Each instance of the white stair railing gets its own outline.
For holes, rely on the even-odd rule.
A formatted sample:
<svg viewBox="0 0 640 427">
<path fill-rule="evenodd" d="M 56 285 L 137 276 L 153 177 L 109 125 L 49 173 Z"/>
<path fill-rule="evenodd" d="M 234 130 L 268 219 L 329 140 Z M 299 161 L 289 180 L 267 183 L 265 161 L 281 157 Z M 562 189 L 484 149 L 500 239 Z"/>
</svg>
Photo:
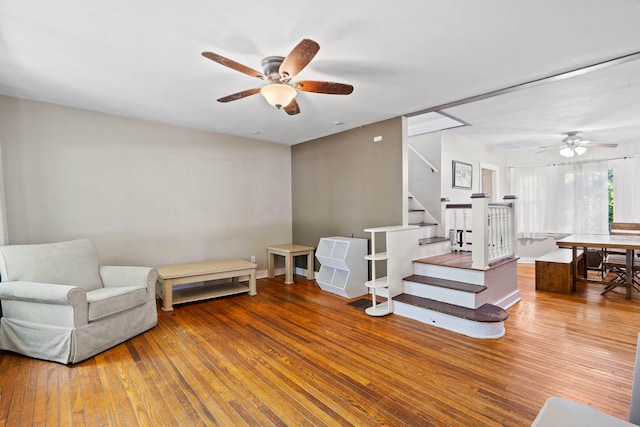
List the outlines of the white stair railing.
<svg viewBox="0 0 640 427">
<path fill-rule="evenodd" d="M 483 193 L 472 194 L 472 204 L 448 204 L 448 199 L 442 199 L 443 205 L 443 218 L 446 218 L 444 231 L 449 233 L 452 251 L 472 251 L 472 268 L 483 269 L 489 269 L 489 264 L 504 258 L 515 256 L 515 248 L 516 242 L 515 233 L 516 227 L 515 222 L 516 196 L 505 196 L 503 203 L 490 203 L 487 195 Z M 471 242 L 468 241 L 471 234 Z"/>
<path fill-rule="evenodd" d="M 455 252 L 466 251 L 471 251 L 469 238 L 469 234 L 472 230 L 472 204 L 449 204 L 447 199 L 442 199 L 444 210 L 442 216 L 446 220 L 442 222 L 445 224 L 443 232 L 443 236 L 449 236 L 451 243 L 451 250 Z"/>
<path fill-rule="evenodd" d="M 412 145 L 408 145 L 408 148 L 424 163 L 430 168 L 433 173 L 438 173 L 439 171 L 437 167 L 425 157 L 417 150 Z"/>
</svg>

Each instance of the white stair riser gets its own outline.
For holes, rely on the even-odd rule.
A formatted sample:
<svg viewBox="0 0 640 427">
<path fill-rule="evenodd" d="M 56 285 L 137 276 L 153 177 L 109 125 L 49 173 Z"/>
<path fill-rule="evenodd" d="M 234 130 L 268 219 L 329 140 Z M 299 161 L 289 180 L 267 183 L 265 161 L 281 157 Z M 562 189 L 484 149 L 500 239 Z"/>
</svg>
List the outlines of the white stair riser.
<svg viewBox="0 0 640 427">
<path fill-rule="evenodd" d="M 435 243 L 420 245 L 416 254 L 416 259 L 426 258 L 426 257 L 438 255 L 445 253 L 450 252 L 450 241 L 444 241 Z"/>
<path fill-rule="evenodd" d="M 475 309 L 485 303 L 481 301 L 479 303 L 479 296 L 483 293 L 473 293 L 435 286 L 417 283 L 408 281 L 404 281 L 404 293 L 407 294 L 455 305 L 472 309 Z"/>
<path fill-rule="evenodd" d="M 414 274 L 457 281 L 467 283 L 478 285 L 485 285 L 485 272 L 480 270 L 473 270 L 428 264 L 418 263 L 414 263 Z"/>
<path fill-rule="evenodd" d="M 422 222 L 423 222 L 424 215 L 424 211 L 409 211 L 408 214 L 408 220 L 409 224 L 418 224 Z"/>
<path fill-rule="evenodd" d="M 496 339 L 502 337 L 505 333 L 504 322 L 477 322 L 422 308 L 396 301 L 394 303 L 394 313 L 398 315 L 410 318 L 421 322 L 475 338 Z"/>
<path fill-rule="evenodd" d="M 408 209 L 424 209 L 424 206 L 417 201 L 414 197 L 409 197 L 408 204 Z"/>
<path fill-rule="evenodd" d="M 420 227 L 420 238 L 426 238 L 435 237 L 437 233 L 438 226 L 436 225 L 424 225 Z"/>
</svg>

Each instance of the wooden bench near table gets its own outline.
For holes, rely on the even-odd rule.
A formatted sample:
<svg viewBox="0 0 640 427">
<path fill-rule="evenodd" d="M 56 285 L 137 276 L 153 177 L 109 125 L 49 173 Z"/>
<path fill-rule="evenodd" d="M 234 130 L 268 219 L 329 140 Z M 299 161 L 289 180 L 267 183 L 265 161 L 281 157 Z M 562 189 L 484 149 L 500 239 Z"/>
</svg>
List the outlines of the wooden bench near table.
<svg viewBox="0 0 640 427">
<path fill-rule="evenodd" d="M 549 252 L 535 260 L 535 276 L 536 290 L 568 294 L 572 293 L 573 287 L 572 272 L 573 270 L 572 253 L 571 249 L 559 248 Z M 578 257 L 578 270 L 583 269 L 582 263 L 584 263 L 583 251 L 579 250 L 577 255 Z"/>
<path fill-rule="evenodd" d="M 162 299 L 162 311 L 173 311 L 173 304 L 190 302 L 247 292 L 251 296 L 256 295 L 256 272 L 257 264 L 240 259 L 212 261 L 169 265 L 157 267 L 158 275 L 158 280 L 162 285 L 158 296 Z M 178 285 L 209 281 L 210 280 L 232 278 L 232 283 L 208 284 L 202 286 L 186 287 L 182 289 L 174 289 L 174 286 Z M 248 286 L 239 283 L 239 276 L 249 276 Z"/>
</svg>

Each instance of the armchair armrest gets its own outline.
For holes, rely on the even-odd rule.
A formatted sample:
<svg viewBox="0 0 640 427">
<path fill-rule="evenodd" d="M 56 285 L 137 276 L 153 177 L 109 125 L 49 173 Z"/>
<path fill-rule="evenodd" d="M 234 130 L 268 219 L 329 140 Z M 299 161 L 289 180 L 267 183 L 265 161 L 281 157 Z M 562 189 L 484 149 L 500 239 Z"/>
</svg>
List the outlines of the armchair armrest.
<svg viewBox="0 0 640 427">
<path fill-rule="evenodd" d="M 62 305 L 87 305 L 86 290 L 80 287 L 66 285 L 43 283 L 20 281 L 10 281 L 6 282 L 0 282 L 0 299 Z"/>
<path fill-rule="evenodd" d="M 99 271 L 104 287 L 135 286 L 140 286 L 147 287 L 151 294 L 155 295 L 156 282 L 158 275 L 156 268 L 145 267 L 125 266 L 100 266 Z"/>
</svg>

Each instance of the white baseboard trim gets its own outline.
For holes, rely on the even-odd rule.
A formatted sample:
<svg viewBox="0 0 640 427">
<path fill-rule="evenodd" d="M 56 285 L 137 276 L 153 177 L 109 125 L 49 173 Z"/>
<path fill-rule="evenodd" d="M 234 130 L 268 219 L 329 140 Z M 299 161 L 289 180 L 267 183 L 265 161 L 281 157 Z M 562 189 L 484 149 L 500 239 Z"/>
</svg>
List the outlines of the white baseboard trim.
<svg viewBox="0 0 640 427">
<path fill-rule="evenodd" d="M 293 270 L 295 275 L 307 276 L 307 269 L 297 267 Z M 259 279 L 268 277 L 268 270 L 266 269 L 264 270 L 258 270 L 255 277 Z M 282 268 L 278 268 L 274 269 L 274 274 L 277 276 L 286 274 L 286 270 L 283 266 Z M 314 271 L 314 278 L 316 278 L 318 273 Z M 248 276 L 247 278 L 244 280 L 248 280 Z"/>
</svg>

